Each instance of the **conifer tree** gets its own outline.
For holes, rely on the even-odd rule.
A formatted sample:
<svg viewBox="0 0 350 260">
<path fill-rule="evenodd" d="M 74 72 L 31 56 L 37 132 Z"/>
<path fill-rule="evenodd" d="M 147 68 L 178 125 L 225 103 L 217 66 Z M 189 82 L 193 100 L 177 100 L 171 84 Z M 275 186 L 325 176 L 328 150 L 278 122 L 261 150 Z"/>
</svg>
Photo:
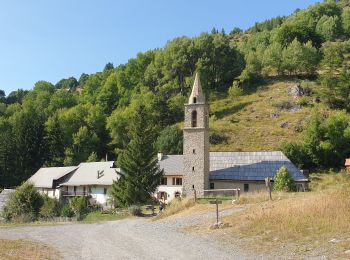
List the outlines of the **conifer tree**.
<svg viewBox="0 0 350 260">
<path fill-rule="evenodd" d="M 160 170 L 157 159 L 157 152 L 155 149 L 156 133 L 155 128 L 151 123 L 150 117 L 146 110 L 145 106 L 139 105 L 131 121 L 129 135 L 130 141 L 126 148 L 120 153 L 118 160 L 118 165 L 122 170 L 119 180 L 114 182 L 110 192 L 115 202 L 119 206 L 127 206 L 144 203 L 150 198 L 160 182 L 161 177 L 163 174 L 163 170 Z"/>
</svg>

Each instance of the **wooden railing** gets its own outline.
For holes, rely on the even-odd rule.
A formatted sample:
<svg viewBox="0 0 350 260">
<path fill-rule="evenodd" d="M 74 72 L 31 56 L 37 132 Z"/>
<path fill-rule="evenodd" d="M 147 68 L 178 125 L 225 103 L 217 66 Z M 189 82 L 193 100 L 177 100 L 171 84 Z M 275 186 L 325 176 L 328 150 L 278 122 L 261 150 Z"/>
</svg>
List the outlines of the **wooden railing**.
<svg viewBox="0 0 350 260">
<path fill-rule="evenodd" d="M 90 196 L 91 194 L 91 192 L 87 191 L 61 191 L 62 196 Z"/>
</svg>

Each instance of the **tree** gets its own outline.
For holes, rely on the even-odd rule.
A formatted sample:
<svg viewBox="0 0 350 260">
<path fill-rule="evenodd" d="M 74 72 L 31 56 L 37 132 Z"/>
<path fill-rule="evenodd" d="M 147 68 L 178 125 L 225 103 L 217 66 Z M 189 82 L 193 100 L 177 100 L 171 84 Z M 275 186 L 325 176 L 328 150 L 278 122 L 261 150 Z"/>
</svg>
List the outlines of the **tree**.
<svg viewBox="0 0 350 260">
<path fill-rule="evenodd" d="M 64 137 L 62 129 L 60 124 L 58 118 L 57 114 L 56 114 L 50 118 L 49 119 L 45 124 L 45 136 L 44 138 L 47 151 L 46 156 L 45 166 L 52 167 L 54 167 L 63 166 L 64 156 Z"/>
<path fill-rule="evenodd" d="M 43 204 L 43 199 L 32 183 L 26 182 L 17 188 L 15 192 L 10 195 L 10 199 L 5 206 L 3 210 L 4 217 L 6 220 L 25 221 L 32 221 L 36 220 L 39 215 L 40 208 Z"/>
<path fill-rule="evenodd" d="M 128 206 L 143 203 L 150 199 L 157 186 L 159 185 L 163 170 L 160 170 L 157 159 L 157 152 L 154 147 L 154 143 L 156 139 L 154 127 L 149 120 L 149 115 L 145 112 L 147 111 L 143 105 L 140 105 L 133 116 L 130 132 L 130 141 L 125 150 L 123 150 L 118 159 L 118 165 L 122 170 L 119 180 L 114 182 L 111 189 L 111 194 L 116 202 L 120 206 Z"/>
<path fill-rule="evenodd" d="M 164 129 L 157 138 L 156 145 L 158 152 L 161 152 L 165 154 L 182 154 L 183 144 L 183 135 L 182 131 L 178 126 L 174 125 L 173 126 L 169 126 Z"/>
<path fill-rule="evenodd" d="M 0 103 L 5 103 L 6 99 L 5 91 L 0 89 Z"/>
<path fill-rule="evenodd" d="M 334 40 L 340 36 L 341 32 L 341 23 L 340 19 L 336 16 L 329 16 L 323 15 L 319 20 L 316 26 L 316 31 L 324 40 L 328 40 L 330 41 Z"/>
<path fill-rule="evenodd" d="M 273 187 L 275 191 L 287 191 L 285 192 L 295 191 L 296 189 L 295 183 L 293 179 L 290 175 L 288 169 L 284 166 L 282 166 L 277 172 L 275 177 L 274 179 L 274 183 Z"/>
<path fill-rule="evenodd" d="M 87 162 L 97 162 L 98 161 L 98 157 L 96 152 L 92 152 L 89 156 L 87 160 Z"/>
</svg>

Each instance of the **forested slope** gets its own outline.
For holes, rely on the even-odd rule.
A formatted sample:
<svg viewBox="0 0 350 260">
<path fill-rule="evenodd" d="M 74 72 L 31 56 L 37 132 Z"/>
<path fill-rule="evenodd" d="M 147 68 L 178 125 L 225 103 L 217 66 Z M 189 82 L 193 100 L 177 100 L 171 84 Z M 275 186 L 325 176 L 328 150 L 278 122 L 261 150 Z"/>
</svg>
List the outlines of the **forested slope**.
<svg viewBox="0 0 350 260">
<path fill-rule="evenodd" d="M 350 49 L 350 1 L 328 1 L 298 11 L 287 17 L 278 17 L 255 25 L 246 31 L 235 28 L 229 33 L 214 29 L 209 33 L 203 33 L 196 37 L 181 37 L 171 40 L 162 48 L 140 53 L 125 64 L 115 67 L 109 62 L 101 72 L 88 75 L 83 73 L 78 80 L 73 77 L 61 80 L 55 84 L 39 80 L 31 91 L 17 90 L 6 95 L 0 90 L 0 187 L 17 185 L 43 166 L 75 165 L 83 161 L 101 160 L 107 153 L 110 160 L 116 158 L 119 149 L 123 149 L 129 141 L 127 136 L 128 128 L 131 123 L 129 119 L 138 104 L 145 104 L 150 115 L 149 122 L 156 125 L 159 136 L 156 148 L 166 153 L 181 153 L 182 142 L 181 127 L 183 116 L 183 105 L 189 95 L 195 72 L 199 71 L 204 90 L 210 101 L 210 114 L 212 150 L 267 150 L 283 148 L 290 157 L 301 166 L 311 168 L 339 167 L 346 156 L 350 155 L 350 147 L 343 145 L 350 142 L 349 96 L 350 92 L 350 73 L 348 69 Z M 288 88 L 300 82 L 304 94 L 298 97 L 288 94 Z"/>
</svg>

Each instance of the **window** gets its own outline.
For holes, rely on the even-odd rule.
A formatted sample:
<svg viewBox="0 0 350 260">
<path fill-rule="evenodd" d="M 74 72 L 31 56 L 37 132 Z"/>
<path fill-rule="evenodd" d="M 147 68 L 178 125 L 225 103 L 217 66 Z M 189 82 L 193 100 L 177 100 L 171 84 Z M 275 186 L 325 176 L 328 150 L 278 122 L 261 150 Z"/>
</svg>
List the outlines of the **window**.
<svg viewBox="0 0 350 260">
<path fill-rule="evenodd" d="M 162 177 L 161 180 L 161 185 L 167 185 L 167 178 L 166 177 Z"/>
<path fill-rule="evenodd" d="M 214 189 L 214 183 L 210 183 L 210 189 Z"/>
<path fill-rule="evenodd" d="M 83 193 L 85 196 L 86 189 L 85 185 L 83 188 Z"/>
<path fill-rule="evenodd" d="M 193 97 L 193 103 L 196 103 L 196 97 Z"/>
<path fill-rule="evenodd" d="M 193 172 L 195 170 L 193 165 L 192 170 Z"/>
<path fill-rule="evenodd" d="M 107 192 L 107 188 L 104 188 L 104 193 L 106 196 Z"/>
<path fill-rule="evenodd" d="M 175 191 L 174 197 L 176 198 L 180 198 L 181 194 L 178 190 L 176 193 Z"/>
<path fill-rule="evenodd" d="M 174 185 L 181 186 L 182 184 L 182 178 L 174 177 L 172 179 L 172 185 Z"/>
<path fill-rule="evenodd" d="M 197 112 L 198 111 L 194 110 L 191 115 L 192 115 L 191 120 L 191 127 L 197 127 Z"/>
<path fill-rule="evenodd" d="M 196 152 L 195 148 L 194 150 L 193 148 L 193 154 L 197 153 Z"/>
<path fill-rule="evenodd" d="M 249 184 L 244 184 L 244 192 L 248 192 L 249 190 Z"/>
</svg>

